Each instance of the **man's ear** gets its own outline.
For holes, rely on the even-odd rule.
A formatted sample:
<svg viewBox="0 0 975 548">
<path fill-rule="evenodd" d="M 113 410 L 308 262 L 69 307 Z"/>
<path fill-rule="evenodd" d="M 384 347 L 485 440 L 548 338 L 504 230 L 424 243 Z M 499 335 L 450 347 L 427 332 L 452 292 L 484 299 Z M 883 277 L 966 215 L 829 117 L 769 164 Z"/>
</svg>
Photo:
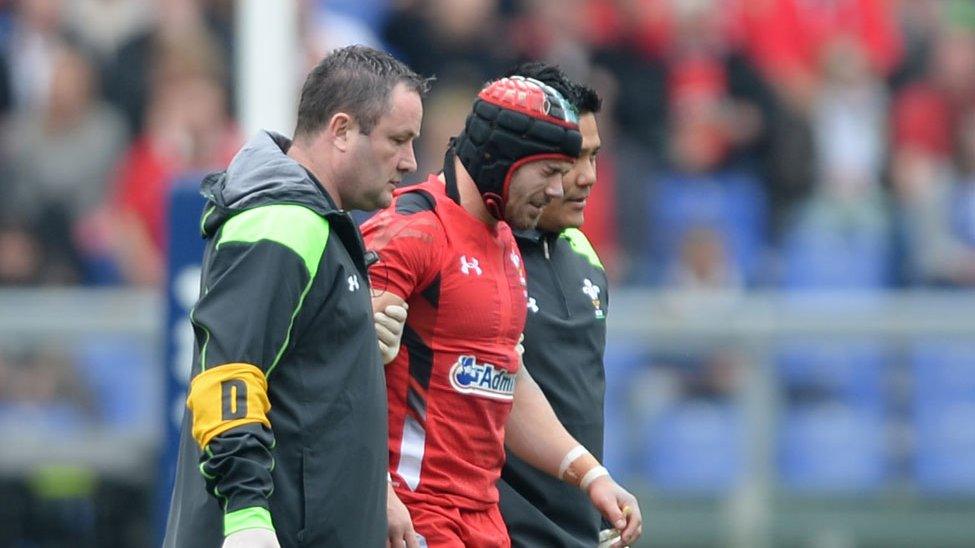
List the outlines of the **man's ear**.
<svg viewBox="0 0 975 548">
<path fill-rule="evenodd" d="M 344 152 L 348 149 L 350 142 L 351 132 L 357 130 L 357 125 L 355 120 L 349 115 L 343 112 L 339 112 L 332 116 L 327 127 L 327 130 L 331 137 L 335 147 Z"/>
</svg>

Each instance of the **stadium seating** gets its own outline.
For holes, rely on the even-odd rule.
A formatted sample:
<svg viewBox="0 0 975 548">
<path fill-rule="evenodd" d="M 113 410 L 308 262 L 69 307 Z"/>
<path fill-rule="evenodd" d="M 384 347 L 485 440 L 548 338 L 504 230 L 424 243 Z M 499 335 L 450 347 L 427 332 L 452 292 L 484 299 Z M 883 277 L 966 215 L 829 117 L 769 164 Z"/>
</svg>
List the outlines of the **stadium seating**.
<svg viewBox="0 0 975 548">
<path fill-rule="evenodd" d="M 656 274 L 656 281 L 660 282 L 677 261 L 681 243 L 689 230 L 698 227 L 711 228 L 722 236 L 731 261 L 744 278 L 746 283 L 752 283 L 759 277 L 763 250 L 766 238 L 766 197 L 759 180 L 746 172 L 726 172 L 717 174 L 696 176 L 677 174 L 666 174 L 654 183 L 653 191 L 647 193 L 649 256 L 656 258 L 649 269 Z"/>
<path fill-rule="evenodd" d="M 741 410 L 731 403 L 692 400 L 678 402 L 645 425 L 649 442 L 645 450 L 645 471 L 653 487 L 672 495 L 714 495 L 727 494 L 741 479 L 744 468 L 745 431 Z"/>
<path fill-rule="evenodd" d="M 915 477 L 919 491 L 928 495 L 975 494 L 975 342 L 944 339 L 919 341 L 912 347 L 911 360 L 915 380 L 914 399 L 914 424 L 916 431 Z"/>
<path fill-rule="evenodd" d="M 804 341 L 790 341 L 783 344 L 776 361 L 783 413 L 778 426 L 778 467 L 780 481 L 785 488 L 808 492 L 828 492 L 832 494 L 860 494 L 882 488 L 890 474 L 885 393 L 885 367 L 888 363 L 881 345 L 868 341 L 844 342 Z"/>
</svg>

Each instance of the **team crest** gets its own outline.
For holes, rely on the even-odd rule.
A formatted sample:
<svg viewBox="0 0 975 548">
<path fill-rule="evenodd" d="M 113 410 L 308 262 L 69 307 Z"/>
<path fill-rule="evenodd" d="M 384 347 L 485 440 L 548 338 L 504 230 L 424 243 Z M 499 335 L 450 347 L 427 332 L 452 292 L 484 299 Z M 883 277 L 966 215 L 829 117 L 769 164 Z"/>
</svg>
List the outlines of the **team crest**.
<svg viewBox="0 0 975 548">
<path fill-rule="evenodd" d="M 598 319 L 605 319 L 605 314 L 601 307 L 601 302 L 599 298 L 600 290 L 599 286 L 592 283 L 591 279 L 585 278 L 583 282 L 582 292 L 588 296 L 591 300 L 595 310 L 595 317 Z"/>
<path fill-rule="evenodd" d="M 492 399 L 509 401 L 513 399 L 515 383 L 515 375 L 488 363 L 477 363 L 475 356 L 463 355 L 458 360 L 450 369 L 449 376 L 451 386 L 457 391 L 464 394 L 470 394 Z"/>
</svg>

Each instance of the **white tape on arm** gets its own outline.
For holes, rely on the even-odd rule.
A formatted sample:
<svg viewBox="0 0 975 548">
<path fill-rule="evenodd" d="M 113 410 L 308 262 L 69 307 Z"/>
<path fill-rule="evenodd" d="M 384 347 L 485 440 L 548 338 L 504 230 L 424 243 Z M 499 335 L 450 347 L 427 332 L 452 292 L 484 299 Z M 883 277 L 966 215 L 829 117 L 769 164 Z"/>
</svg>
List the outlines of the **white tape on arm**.
<svg viewBox="0 0 975 548">
<path fill-rule="evenodd" d="M 603 466 L 596 466 L 587 472 L 582 478 L 580 482 L 580 487 L 584 492 L 588 492 L 588 488 L 593 481 L 600 477 L 609 476 L 608 470 Z"/>
<path fill-rule="evenodd" d="M 559 480 L 564 481 L 566 472 L 575 460 L 588 452 L 582 445 L 578 445 L 566 453 L 559 466 L 558 475 Z"/>
</svg>

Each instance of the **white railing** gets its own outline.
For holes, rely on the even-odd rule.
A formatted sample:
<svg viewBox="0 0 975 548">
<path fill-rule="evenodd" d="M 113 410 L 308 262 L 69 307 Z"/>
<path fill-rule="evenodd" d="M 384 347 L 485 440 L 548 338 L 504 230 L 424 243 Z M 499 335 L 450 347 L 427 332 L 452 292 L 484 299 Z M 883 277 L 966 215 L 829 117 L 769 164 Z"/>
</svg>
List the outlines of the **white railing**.
<svg viewBox="0 0 975 548">
<path fill-rule="evenodd" d="M 856 546 L 865 539 L 878 546 L 963 545 L 975 538 L 974 504 L 971 500 L 931 501 L 915 496 L 910 487 L 894 485 L 879 496 L 848 499 L 810 498 L 782 493 L 775 480 L 775 425 L 780 412 L 781 393 L 776 385 L 771 356 L 777 342 L 790 337 L 837 339 L 871 337 L 902 345 L 918 337 L 941 336 L 975 340 L 975 292 L 899 292 L 884 294 L 806 294 L 756 293 L 705 297 L 619 289 L 612 293 L 608 323 L 610 343 L 643 344 L 655 348 L 696 348 L 729 341 L 746 355 L 743 380 L 736 398 L 744 413 L 746 445 L 744 481 L 725 498 L 673 498 L 644 484 L 648 545 L 726 545 L 760 548 L 779 545 Z M 44 289 L 36 290 L 0 290 L 0 356 L 26 348 L 68 348 L 104 334 L 122 337 L 151 352 L 163 384 L 164 299 L 150 291 L 92 289 Z M 80 464 L 102 473 L 149 480 L 155 469 L 147 464 L 160 448 L 166 403 L 159 389 L 157 420 L 132 432 L 95 428 L 65 436 L 29 428 L 6 427 L 0 452 L 0 474 L 19 474 L 45 464 Z M 608 377 L 615 373 L 609 363 Z"/>
<path fill-rule="evenodd" d="M 0 358 L 10 363 L 23 353 L 54 355 L 69 363 L 75 349 L 96 338 L 110 337 L 116 345 L 131 343 L 134 353 L 138 350 L 144 380 L 161 366 L 163 349 L 161 345 L 162 299 L 151 292 L 101 289 L 55 289 L 21 290 L 5 289 L 0 292 Z M 160 369 L 156 385 L 143 382 L 141 387 L 121 386 L 121 390 L 137 390 L 144 406 L 141 414 L 125 428 L 101 426 L 97 421 L 80 421 L 78 427 L 68 431 L 63 427 L 52 426 L 43 417 L 42 403 L 29 401 L 0 402 L 7 412 L 16 406 L 17 412 L 0 423 L 0 439 L 4 440 L 0 453 L 0 474 L 13 475 L 34 471 L 46 465 L 82 467 L 106 475 L 138 481 L 149 481 L 156 472 L 155 457 L 162 435 L 162 389 L 164 377 Z M 159 418 L 152 414 L 153 407 L 158 408 Z M 120 373 L 121 384 L 129 377 Z"/>
<path fill-rule="evenodd" d="M 865 541 L 884 546 L 958 545 L 975 544 L 975 523 L 969 518 L 975 506 L 972 498 L 933 502 L 895 482 L 885 492 L 864 497 L 820 497 L 784 492 L 776 481 L 776 428 L 782 396 L 776 382 L 772 353 L 780 342 L 795 339 L 832 341 L 872 339 L 899 349 L 916 338 L 930 337 L 975 340 L 975 292 L 943 292 L 907 291 L 878 294 L 836 293 L 790 293 L 762 292 L 743 295 L 721 294 L 710 295 L 665 293 L 637 290 L 618 290 L 611 295 L 608 329 L 610 344 L 643 345 L 650 349 L 692 353 L 715 344 L 728 345 L 737 349 L 745 366 L 736 399 L 743 413 L 746 433 L 744 477 L 727 497 L 707 500 L 674 497 L 655 491 L 651 482 L 646 489 L 650 536 L 661 545 L 727 545 L 752 548 L 775 546 L 858 546 Z M 607 378 L 614 376 L 613 364 L 607 362 Z"/>
</svg>

